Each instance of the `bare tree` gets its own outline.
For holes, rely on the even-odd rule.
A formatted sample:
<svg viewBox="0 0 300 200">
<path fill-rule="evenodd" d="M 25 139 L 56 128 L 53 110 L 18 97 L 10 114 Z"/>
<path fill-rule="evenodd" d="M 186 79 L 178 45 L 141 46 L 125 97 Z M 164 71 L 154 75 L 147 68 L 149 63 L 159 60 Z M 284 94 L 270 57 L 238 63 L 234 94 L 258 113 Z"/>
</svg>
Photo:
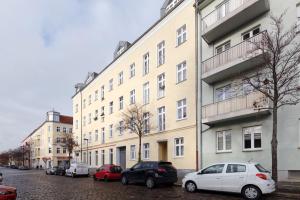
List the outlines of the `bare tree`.
<svg viewBox="0 0 300 200">
<path fill-rule="evenodd" d="M 0 164 L 3 165 L 8 165 L 9 161 L 9 156 L 10 158 L 9 153 L 10 152 L 6 151 L 4 153 L 3 151 L 0 155 Z"/>
<path fill-rule="evenodd" d="M 153 128 L 150 121 L 150 117 L 153 115 L 148 111 L 147 111 L 143 105 L 142 106 L 135 104 L 131 105 L 133 106 L 128 107 L 126 111 L 121 114 L 122 118 L 122 119 L 117 125 L 117 130 L 122 131 L 128 130 L 138 135 L 139 139 L 138 160 L 140 163 L 141 159 L 141 141 L 143 136 L 151 131 Z"/>
<path fill-rule="evenodd" d="M 277 135 L 277 131 L 278 109 L 283 106 L 288 105 L 296 105 L 299 101 L 299 80 L 300 70 L 299 66 L 300 62 L 300 42 L 298 39 L 297 25 L 294 25 L 288 29 L 284 29 L 284 25 L 283 21 L 285 13 L 284 13 L 278 17 L 270 16 L 272 30 L 262 34 L 262 38 L 260 42 L 252 42 L 255 47 L 255 51 L 260 51 L 262 54 L 263 64 L 256 69 L 254 74 L 246 76 L 246 82 L 270 100 L 270 106 L 262 109 L 270 109 L 272 112 L 273 127 L 271 144 L 272 152 L 272 176 L 275 181 L 278 182 L 277 161 L 277 148 L 278 144 Z"/>
<path fill-rule="evenodd" d="M 63 138 L 64 138 L 63 141 L 63 147 L 67 148 L 68 152 L 68 156 L 69 166 L 71 162 L 71 155 L 73 152 L 74 148 L 78 146 L 78 144 L 74 138 L 72 133 L 64 133 Z"/>
</svg>

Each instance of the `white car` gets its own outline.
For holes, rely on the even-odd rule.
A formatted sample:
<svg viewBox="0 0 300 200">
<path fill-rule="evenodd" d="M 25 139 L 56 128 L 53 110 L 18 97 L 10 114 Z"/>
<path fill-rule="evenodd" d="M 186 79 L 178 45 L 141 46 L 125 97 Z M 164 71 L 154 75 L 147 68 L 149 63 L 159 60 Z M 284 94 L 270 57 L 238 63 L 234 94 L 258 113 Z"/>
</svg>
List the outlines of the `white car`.
<svg viewBox="0 0 300 200">
<path fill-rule="evenodd" d="M 88 176 L 89 174 L 89 166 L 87 164 L 83 163 L 73 163 L 71 164 L 69 169 L 66 169 L 66 176 L 70 176 L 74 177 L 79 176 Z"/>
<path fill-rule="evenodd" d="M 220 164 L 215 164 L 197 172 L 187 174 L 182 181 L 182 187 L 184 188 L 189 192 L 195 192 L 197 189 L 204 190 L 220 191 L 224 192 L 241 193 L 244 198 L 250 200 L 256 200 L 261 198 L 262 194 L 267 194 L 271 193 L 275 191 L 275 183 L 272 179 L 270 173 L 259 164 L 257 163 L 218 163 Z"/>
</svg>

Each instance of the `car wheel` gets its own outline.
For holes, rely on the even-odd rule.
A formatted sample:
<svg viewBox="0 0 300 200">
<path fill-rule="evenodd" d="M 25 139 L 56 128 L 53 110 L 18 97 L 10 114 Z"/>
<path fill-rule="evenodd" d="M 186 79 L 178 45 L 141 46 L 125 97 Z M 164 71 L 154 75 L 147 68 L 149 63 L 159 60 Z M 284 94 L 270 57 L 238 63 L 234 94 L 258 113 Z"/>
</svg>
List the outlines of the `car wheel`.
<svg viewBox="0 0 300 200">
<path fill-rule="evenodd" d="M 46 170 L 46 175 L 49 175 L 47 171 Z"/>
<path fill-rule="evenodd" d="M 244 199 L 249 200 L 257 200 L 261 198 L 262 194 L 261 190 L 257 187 L 252 185 L 247 185 L 249 186 L 245 186 L 242 190 L 242 197 L 243 195 Z"/>
<path fill-rule="evenodd" d="M 195 192 L 197 189 L 197 187 L 195 183 L 191 181 L 188 181 L 185 185 L 186 192 L 187 191 L 192 193 Z"/>
<path fill-rule="evenodd" d="M 126 176 L 124 175 L 123 174 L 121 181 L 123 185 L 127 185 L 129 181 L 128 180 Z"/>
<path fill-rule="evenodd" d="M 104 179 L 105 182 L 108 182 L 109 180 L 107 176 L 105 176 Z"/>
<path fill-rule="evenodd" d="M 155 184 L 154 179 L 152 177 L 148 177 L 146 181 L 146 184 L 147 188 L 151 189 L 154 188 Z"/>
<path fill-rule="evenodd" d="M 75 174 L 73 172 L 72 174 L 72 178 L 75 178 Z"/>
</svg>

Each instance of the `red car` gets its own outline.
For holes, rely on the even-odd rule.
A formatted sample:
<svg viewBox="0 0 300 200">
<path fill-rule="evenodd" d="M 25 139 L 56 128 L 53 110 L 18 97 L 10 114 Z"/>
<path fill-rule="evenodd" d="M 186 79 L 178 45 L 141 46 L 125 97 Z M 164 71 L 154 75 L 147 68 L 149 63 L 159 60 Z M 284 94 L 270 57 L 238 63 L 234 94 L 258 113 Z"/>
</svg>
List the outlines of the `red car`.
<svg viewBox="0 0 300 200">
<path fill-rule="evenodd" d="M 117 180 L 121 179 L 121 175 L 122 169 L 120 166 L 114 165 L 110 164 L 112 165 L 104 165 L 97 169 L 96 172 L 93 177 L 94 177 L 94 180 L 103 180 L 107 181 L 112 180 Z"/>
<path fill-rule="evenodd" d="M 0 185 L 0 200 L 15 200 L 17 197 L 17 192 L 16 188 L 6 186 L 2 185 Z"/>
</svg>

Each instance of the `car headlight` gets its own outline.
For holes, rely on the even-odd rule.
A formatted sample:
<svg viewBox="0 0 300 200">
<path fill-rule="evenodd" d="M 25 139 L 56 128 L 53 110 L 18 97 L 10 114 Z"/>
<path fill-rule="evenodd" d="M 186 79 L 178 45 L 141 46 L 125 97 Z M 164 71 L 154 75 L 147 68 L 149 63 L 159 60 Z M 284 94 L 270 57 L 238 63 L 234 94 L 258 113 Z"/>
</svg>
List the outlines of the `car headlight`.
<svg viewBox="0 0 300 200">
<path fill-rule="evenodd" d="M 4 191 L 0 191 L 0 195 L 5 195 L 8 194 Z"/>
</svg>

